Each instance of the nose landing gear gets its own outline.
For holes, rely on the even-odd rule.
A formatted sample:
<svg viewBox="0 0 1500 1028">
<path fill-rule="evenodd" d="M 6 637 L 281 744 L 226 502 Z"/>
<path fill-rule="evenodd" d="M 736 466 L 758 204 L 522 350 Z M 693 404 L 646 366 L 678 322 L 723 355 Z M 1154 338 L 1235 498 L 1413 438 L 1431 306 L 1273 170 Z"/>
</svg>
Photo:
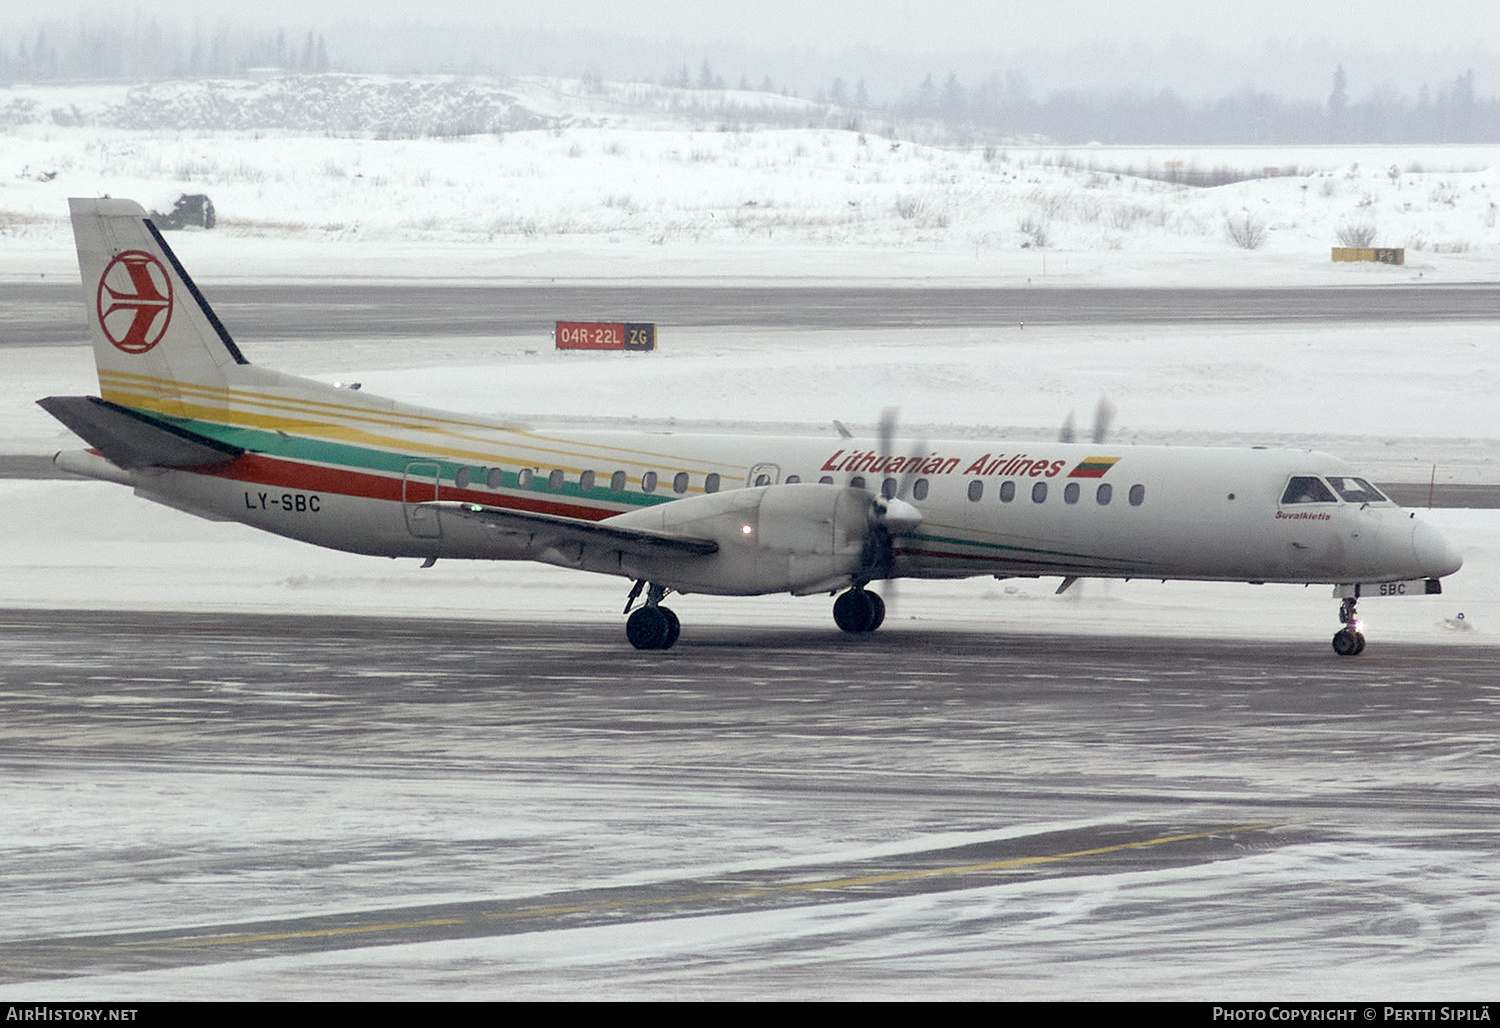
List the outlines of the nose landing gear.
<svg viewBox="0 0 1500 1028">
<path fill-rule="evenodd" d="M 1366 643 L 1365 637 L 1360 630 L 1362 626 L 1356 615 L 1356 598 L 1343 598 L 1338 616 L 1345 627 L 1335 634 L 1332 640 L 1332 648 L 1339 656 L 1355 656 L 1364 651 Z"/>
<path fill-rule="evenodd" d="M 680 621 L 673 611 L 659 604 L 667 592 L 666 587 L 652 583 L 647 591 L 646 604 L 628 617 L 626 625 L 627 640 L 638 650 L 663 650 L 671 648 L 678 639 L 680 632 Z M 643 580 L 636 583 L 629 597 L 625 608 L 627 613 L 646 584 Z"/>
</svg>

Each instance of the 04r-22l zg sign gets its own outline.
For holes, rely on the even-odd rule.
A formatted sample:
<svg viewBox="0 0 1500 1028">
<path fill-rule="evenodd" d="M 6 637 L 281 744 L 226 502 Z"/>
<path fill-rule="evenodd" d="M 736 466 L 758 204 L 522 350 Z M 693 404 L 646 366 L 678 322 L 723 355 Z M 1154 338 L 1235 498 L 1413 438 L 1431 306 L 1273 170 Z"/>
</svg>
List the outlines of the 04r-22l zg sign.
<svg viewBox="0 0 1500 1028">
<path fill-rule="evenodd" d="M 557 349 L 649 351 L 656 349 L 656 326 L 650 323 L 587 323 L 558 321 L 555 330 L 555 345 Z"/>
</svg>

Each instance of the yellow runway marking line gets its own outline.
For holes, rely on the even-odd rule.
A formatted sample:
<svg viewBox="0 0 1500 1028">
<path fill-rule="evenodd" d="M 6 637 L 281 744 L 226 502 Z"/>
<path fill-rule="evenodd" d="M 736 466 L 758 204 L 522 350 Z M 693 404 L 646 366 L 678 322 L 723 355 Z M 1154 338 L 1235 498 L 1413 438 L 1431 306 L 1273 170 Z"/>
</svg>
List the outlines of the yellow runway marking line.
<svg viewBox="0 0 1500 1028">
<path fill-rule="evenodd" d="M 907 871 L 742 890 L 681 896 L 632 899 L 544 908 L 530 908 L 519 911 L 483 915 L 486 919 L 503 920 L 653 905 L 748 898 L 779 893 L 831 890 L 856 886 L 1012 869 L 1134 849 L 1138 849 L 1232 833 L 1269 829 L 1277 826 L 1269 823 L 1237 826 L 1225 829 L 1163 837 L 1059 854 L 1011 858 L 991 862 Z"/>
<path fill-rule="evenodd" d="M 487 921 L 510 920 L 674 904 L 732 900 L 787 893 L 823 891 L 869 885 L 1015 869 L 1223 835 L 1274 828 L 1275 824 L 1265 823 L 1174 835 L 1056 854 L 1009 858 L 995 861 L 816 881 L 758 888 L 662 897 L 645 897 L 545 907 L 479 915 Z M 461 917 L 251 935 L 236 935 L 124 945 L 122 949 L 155 949 L 165 945 L 180 948 L 197 948 L 304 939 L 326 938 L 468 924 L 472 919 Z"/>
<path fill-rule="evenodd" d="M 215 937 L 196 941 L 186 940 L 175 943 L 175 945 L 188 948 L 274 941 L 302 938 L 314 938 L 400 930 L 416 928 L 465 924 L 467 918 L 445 918 L 421 921 L 280 933 Z M 143 943 L 140 948 L 155 948 Z"/>
</svg>

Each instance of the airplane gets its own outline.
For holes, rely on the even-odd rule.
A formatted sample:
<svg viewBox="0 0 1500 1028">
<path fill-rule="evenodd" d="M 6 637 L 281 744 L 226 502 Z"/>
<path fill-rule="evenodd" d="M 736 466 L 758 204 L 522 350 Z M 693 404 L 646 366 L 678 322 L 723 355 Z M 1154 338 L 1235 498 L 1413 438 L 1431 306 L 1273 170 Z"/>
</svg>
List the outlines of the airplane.
<svg viewBox="0 0 1500 1028">
<path fill-rule="evenodd" d="M 52 396 L 37 402 L 90 445 L 54 457 L 64 470 L 131 487 L 138 496 L 209 519 L 231 521 L 325 547 L 383 557 L 535 561 L 627 579 L 626 637 L 637 650 L 669 650 L 679 638 L 680 620 L 662 601 L 670 593 L 831 595 L 837 627 L 858 636 L 881 626 L 886 604 L 871 583 L 900 578 L 1061 577 L 1060 593 L 1082 578 L 1331 584 L 1341 602 L 1333 649 L 1344 657 L 1366 647 L 1356 603 L 1363 596 L 1431 594 L 1463 563 L 1454 546 L 1336 457 L 1306 450 L 1112 446 L 1102 442 L 934 441 L 897 444 L 893 415 L 883 415 L 876 438 L 787 437 L 533 428 L 504 420 L 424 408 L 251 365 L 140 204 L 119 198 L 69 200 L 101 395 Z"/>
</svg>

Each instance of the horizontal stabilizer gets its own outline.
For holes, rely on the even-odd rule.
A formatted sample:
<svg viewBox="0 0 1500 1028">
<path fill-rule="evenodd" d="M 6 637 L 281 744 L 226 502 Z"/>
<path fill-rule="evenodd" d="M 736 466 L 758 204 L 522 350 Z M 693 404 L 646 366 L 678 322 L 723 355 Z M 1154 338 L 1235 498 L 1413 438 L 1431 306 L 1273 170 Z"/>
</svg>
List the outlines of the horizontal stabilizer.
<svg viewBox="0 0 1500 1028">
<path fill-rule="evenodd" d="M 92 396 L 45 397 L 36 402 L 119 468 L 131 470 L 153 467 L 187 467 L 228 464 L 244 453 L 243 449 L 198 434 L 124 406 Z"/>
<path fill-rule="evenodd" d="M 706 557 L 718 551 L 718 543 L 713 540 L 678 536 L 655 530 L 618 527 L 605 522 L 596 522 L 559 516 L 458 502 L 436 503 L 444 512 L 479 521 L 496 531 L 533 537 L 536 542 L 554 545 L 570 543 L 600 546 L 642 556 L 659 556 L 665 553 Z"/>
</svg>

